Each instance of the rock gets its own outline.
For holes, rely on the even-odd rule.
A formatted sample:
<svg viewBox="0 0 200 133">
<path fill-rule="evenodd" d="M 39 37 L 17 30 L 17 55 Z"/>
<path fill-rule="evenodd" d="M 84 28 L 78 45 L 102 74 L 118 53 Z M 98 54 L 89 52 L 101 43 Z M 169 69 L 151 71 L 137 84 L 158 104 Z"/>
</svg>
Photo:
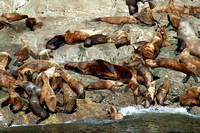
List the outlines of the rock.
<svg viewBox="0 0 200 133">
<path fill-rule="evenodd" d="M 192 109 L 188 112 L 194 115 L 200 115 L 200 107 L 196 106 L 192 107 Z"/>
</svg>

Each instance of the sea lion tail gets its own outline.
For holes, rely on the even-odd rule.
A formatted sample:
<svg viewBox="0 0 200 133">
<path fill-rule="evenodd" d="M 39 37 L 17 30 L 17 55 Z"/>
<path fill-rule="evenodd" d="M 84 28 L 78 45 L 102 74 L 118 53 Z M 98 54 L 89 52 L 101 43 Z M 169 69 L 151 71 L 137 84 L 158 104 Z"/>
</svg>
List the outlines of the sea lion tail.
<svg viewBox="0 0 200 133">
<path fill-rule="evenodd" d="M 102 21 L 101 17 L 97 18 L 91 20 L 93 21 Z"/>
</svg>

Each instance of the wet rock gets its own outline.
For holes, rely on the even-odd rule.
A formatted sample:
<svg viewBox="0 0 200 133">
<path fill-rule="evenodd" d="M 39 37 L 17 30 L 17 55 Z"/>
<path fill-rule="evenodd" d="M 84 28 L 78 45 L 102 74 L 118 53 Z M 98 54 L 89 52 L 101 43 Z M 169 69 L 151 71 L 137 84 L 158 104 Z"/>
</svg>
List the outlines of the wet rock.
<svg viewBox="0 0 200 133">
<path fill-rule="evenodd" d="M 192 109 L 188 112 L 194 115 L 200 115 L 200 107 L 196 106 L 192 107 Z"/>
</svg>

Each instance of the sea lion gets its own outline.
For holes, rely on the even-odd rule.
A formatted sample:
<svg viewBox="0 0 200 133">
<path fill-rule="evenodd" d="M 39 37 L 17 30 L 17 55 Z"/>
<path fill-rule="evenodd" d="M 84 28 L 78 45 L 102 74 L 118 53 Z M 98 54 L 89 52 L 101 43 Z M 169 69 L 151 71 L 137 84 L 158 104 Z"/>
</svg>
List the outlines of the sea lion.
<svg viewBox="0 0 200 133">
<path fill-rule="evenodd" d="M 191 87 L 187 89 L 182 92 L 179 98 L 179 100 L 181 104 L 181 105 L 186 106 L 199 106 L 199 101 L 200 103 L 199 99 L 200 87 Z"/>
<path fill-rule="evenodd" d="M 63 44 L 64 46 L 66 42 L 65 41 L 65 37 L 62 35 L 57 35 L 55 36 L 46 43 L 46 49 L 56 50 L 57 49 L 63 46 Z"/>
<path fill-rule="evenodd" d="M 178 44 L 178 48 L 176 49 L 177 53 L 177 54 L 181 52 L 184 48 L 189 48 L 191 54 L 196 56 L 199 57 L 200 57 L 200 45 L 199 47 L 200 42 L 200 38 L 198 38 L 195 32 L 191 26 L 190 25 L 188 21 L 184 18 L 182 18 L 179 23 L 179 27 L 177 32 L 177 36 L 179 40 Z"/>
<path fill-rule="evenodd" d="M 112 17 L 101 17 L 93 19 L 95 21 L 99 21 L 106 22 L 112 24 L 117 24 L 119 28 L 123 26 L 125 24 L 130 24 L 134 23 L 137 24 L 138 23 L 136 19 L 134 18 L 129 17 L 125 16 L 114 16 Z"/>
<path fill-rule="evenodd" d="M 150 86 L 145 93 L 145 108 L 149 108 L 151 105 L 154 99 L 155 89 L 156 81 L 152 81 Z"/>
<path fill-rule="evenodd" d="M 5 68 L 1 68 L 0 66 L 0 78 L 1 76 L 0 81 L 0 87 L 3 87 L 8 88 L 9 86 L 9 82 L 14 83 L 16 80 L 12 74 L 5 70 Z M 5 60 L 7 58 L 6 56 Z"/>
<path fill-rule="evenodd" d="M 136 13 L 137 11 L 138 13 L 138 9 L 137 2 L 141 1 L 139 0 L 126 0 L 126 5 L 127 5 L 129 10 L 129 14 L 132 15 Z"/>
<path fill-rule="evenodd" d="M 121 86 L 124 84 L 122 82 L 110 80 L 99 80 L 95 82 L 94 82 L 90 84 L 89 84 L 87 88 L 90 90 L 96 89 L 95 90 L 107 89 L 112 91 L 112 87 L 115 86 Z"/>
<path fill-rule="evenodd" d="M 60 68 L 60 65 L 55 62 L 46 60 L 33 60 L 29 62 L 28 62 L 16 69 L 16 73 L 17 73 L 19 77 L 20 73 L 26 78 L 24 79 L 18 79 L 20 80 L 24 80 L 28 81 L 27 78 L 29 78 L 25 75 L 28 73 L 31 77 L 32 74 L 36 72 L 39 73 L 42 71 L 44 71 L 51 67 L 55 67 L 56 69 L 56 70 Z"/>
<path fill-rule="evenodd" d="M 11 62 L 12 58 L 10 54 L 6 52 L 0 52 L 0 63 L 6 56 L 8 60 L 6 66 L 7 68 L 10 62 Z"/>
<path fill-rule="evenodd" d="M 84 42 L 84 47 L 90 47 L 94 45 L 106 43 L 114 43 L 115 42 L 114 39 L 111 38 L 105 35 L 101 34 L 95 34 L 97 35 L 93 35 L 87 38 Z"/>
<path fill-rule="evenodd" d="M 181 17 L 178 11 L 174 5 L 174 0 L 169 0 L 168 7 L 168 14 L 170 22 L 171 25 L 176 29 L 178 29 L 179 25 L 179 20 L 180 22 Z"/>
<path fill-rule="evenodd" d="M 56 108 L 57 102 L 57 98 L 53 90 L 50 85 L 48 76 L 47 75 L 45 72 L 41 72 L 43 83 L 44 83 L 42 87 L 40 99 L 40 103 L 41 105 L 45 102 L 46 107 L 47 105 L 48 111 L 53 113 L 57 112 Z"/>
<path fill-rule="evenodd" d="M 200 23 L 198 26 L 198 33 L 200 36 Z"/>
<path fill-rule="evenodd" d="M 52 88 L 56 94 L 58 92 L 62 86 L 63 82 L 63 80 L 60 74 L 61 73 L 55 72 L 52 77 Z"/>
<path fill-rule="evenodd" d="M 70 88 L 68 84 L 64 83 L 62 85 L 62 89 L 64 90 L 63 99 L 64 110 L 63 113 L 73 113 L 75 110 L 77 106 L 76 99 L 75 95 L 71 88 Z"/>
<path fill-rule="evenodd" d="M 26 44 L 25 43 L 22 39 L 20 39 L 21 43 L 22 41 L 23 47 L 13 55 L 17 56 L 18 56 L 18 57 L 14 63 L 13 62 L 14 67 L 19 61 L 23 64 L 25 63 L 23 62 L 31 56 L 36 59 L 36 56 L 35 55 L 28 45 Z"/>
<path fill-rule="evenodd" d="M 4 102 L 2 102 L 1 106 L 2 108 L 8 105 L 9 104 L 10 104 L 10 108 L 13 113 L 15 113 L 22 109 L 24 105 L 24 101 L 23 100 L 14 89 L 12 86 L 12 82 L 9 82 L 9 85 L 8 90 L 9 92 L 8 96 Z"/>
<path fill-rule="evenodd" d="M 42 21 L 38 18 L 27 18 L 26 21 L 26 26 L 32 31 L 36 30 L 37 28 L 41 28 L 43 25 Z"/>
<path fill-rule="evenodd" d="M 151 60 L 149 59 L 145 61 L 148 65 L 154 68 L 157 67 L 163 67 L 172 69 L 178 71 L 182 72 L 188 75 L 181 81 L 184 83 L 188 82 L 187 81 L 190 77 L 191 75 L 194 79 L 196 83 L 198 81 L 196 75 L 195 77 L 195 73 L 186 66 L 186 64 L 180 62 L 175 60 L 163 58 L 158 58 L 160 59 Z"/>
<path fill-rule="evenodd" d="M 77 62 L 69 62 L 66 64 L 65 64 L 64 68 L 68 70 L 71 70 L 84 74 L 92 75 L 98 77 L 102 79 L 106 79 L 119 81 L 124 83 L 128 83 L 129 81 L 132 77 L 132 75 L 131 71 L 127 68 L 126 67 L 114 64 L 112 64 L 109 62 L 102 60 L 91 60 L 93 61 Z"/>
<path fill-rule="evenodd" d="M 157 103 L 160 105 L 164 105 L 164 101 L 167 94 L 169 90 L 169 76 L 167 75 L 165 75 L 164 80 L 162 85 L 158 88 L 156 96 Z"/>
<path fill-rule="evenodd" d="M 157 32 L 156 33 L 149 43 L 146 44 L 138 47 L 135 51 L 135 53 L 136 53 L 144 57 L 145 58 L 153 59 L 154 58 L 159 54 L 159 51 L 162 45 L 163 41 L 163 36 L 164 32 L 163 32 L 162 28 L 158 28 Z"/>
<path fill-rule="evenodd" d="M 60 69 L 60 72 L 62 77 L 74 92 L 76 92 L 76 93 L 78 97 L 83 99 L 84 97 L 85 99 L 84 87 L 83 83 L 79 81 L 79 80 L 74 77 L 70 75 L 65 71 L 62 69 Z"/>
<path fill-rule="evenodd" d="M 4 28 L 4 26 L 9 26 L 11 28 L 15 27 L 14 26 L 8 23 L 1 19 L 0 20 L 0 30 Z"/>
<path fill-rule="evenodd" d="M 50 60 L 48 59 L 53 58 L 53 56 L 49 54 L 53 52 L 53 50 L 47 49 L 43 49 L 45 50 L 40 51 L 38 55 L 35 57 L 38 58 L 41 60 Z"/>
<path fill-rule="evenodd" d="M 115 107 L 113 106 L 111 106 L 110 109 L 110 120 L 119 120 L 123 119 L 123 114 L 121 113 L 117 113 L 117 111 Z"/>
<path fill-rule="evenodd" d="M 99 34 L 99 31 L 85 30 L 75 30 L 73 31 L 67 30 L 63 36 L 64 36 L 65 40 L 66 43 L 69 44 L 73 44 L 75 42 L 83 41 L 87 39 L 89 37 L 93 35 Z"/>
<path fill-rule="evenodd" d="M 28 18 L 28 15 L 17 13 L 3 13 L 0 17 L 5 17 L 8 21 L 9 22 L 17 21 L 25 18 Z"/>
<path fill-rule="evenodd" d="M 30 94 L 29 103 L 29 107 L 28 107 L 32 112 L 33 114 L 39 117 L 41 117 L 41 119 L 40 119 L 35 123 L 38 124 L 42 121 L 48 118 L 49 116 L 48 112 L 43 109 L 40 105 L 40 103 L 38 97 L 37 90 L 34 86 Z"/>
<path fill-rule="evenodd" d="M 115 43 L 116 48 L 122 47 L 122 46 L 126 45 L 130 45 L 130 39 L 131 41 L 130 36 L 129 34 L 130 30 L 131 29 L 127 29 L 129 30 L 119 31 L 118 32 Z"/>
</svg>

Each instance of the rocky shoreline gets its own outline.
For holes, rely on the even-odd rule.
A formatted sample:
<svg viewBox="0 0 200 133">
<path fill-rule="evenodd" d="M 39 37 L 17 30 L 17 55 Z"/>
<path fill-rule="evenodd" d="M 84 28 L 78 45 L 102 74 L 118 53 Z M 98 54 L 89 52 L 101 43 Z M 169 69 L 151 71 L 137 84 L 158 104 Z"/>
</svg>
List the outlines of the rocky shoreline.
<svg viewBox="0 0 200 133">
<path fill-rule="evenodd" d="M 117 34 L 115 31 L 118 26 L 101 22 L 92 22 L 91 19 L 102 16 L 116 16 L 123 15 L 128 16 L 128 10 L 124 0 L 102 0 L 104 1 L 96 0 L 89 2 L 86 0 L 81 0 L 77 2 L 64 0 L 60 2 L 53 1 L 49 2 L 47 0 L 42 2 L 38 6 L 38 0 L 26 0 L 22 1 L 16 1 L 16 4 L 12 4 L 15 2 L 1 2 L 0 12 L 12 12 L 17 10 L 17 12 L 39 17 L 42 21 L 44 25 L 42 28 L 31 32 L 25 25 L 25 20 L 18 21 L 11 23 L 16 27 L 13 29 L 6 27 L 0 31 L 0 51 L 5 51 L 12 55 L 12 60 L 9 67 L 12 71 L 18 68 L 11 64 L 18 58 L 13 54 L 23 46 L 20 41 L 21 37 L 30 47 L 36 53 L 44 49 L 47 41 L 54 36 L 64 34 L 66 30 L 78 30 L 82 29 L 99 30 L 103 33 L 105 33 L 111 37 L 115 38 Z M 77 43 L 74 45 L 66 45 L 52 52 L 54 58 L 50 60 L 57 62 L 62 66 L 68 62 L 73 61 L 87 61 L 97 59 L 102 59 L 118 65 L 122 61 L 130 61 L 132 55 L 132 51 L 138 46 L 133 43 L 140 41 L 150 41 L 153 36 L 154 36 L 156 27 L 148 27 L 140 23 L 138 24 L 125 24 L 121 29 L 130 29 L 131 45 L 126 46 L 116 49 L 115 44 L 109 43 L 94 46 L 90 48 L 84 48 L 82 43 Z M 94 90 L 90 91 L 86 90 L 86 95 L 85 99 L 77 99 L 78 106 L 77 111 L 71 114 L 63 114 L 61 113 L 53 114 L 46 120 L 42 122 L 42 124 L 55 123 L 61 123 L 76 119 L 83 119 L 89 117 L 96 117 L 100 119 L 108 119 L 108 112 L 111 105 L 115 105 L 118 108 L 134 105 L 134 97 L 131 89 L 124 93 L 125 84 L 120 87 L 114 87 L 113 90 L 115 94 L 108 90 Z M 156 82 L 156 91 L 163 82 L 164 78 L 164 75 L 169 74 L 170 88 L 165 103 L 170 107 L 181 107 L 180 102 L 173 103 L 174 99 L 182 93 L 187 88 L 193 86 L 200 86 L 191 77 L 186 84 L 181 82 L 185 75 L 184 73 L 160 67 L 161 68 L 150 68 L 154 76 L 161 77 Z M 0 115 L 0 127 L 4 127 L 13 121 L 13 124 L 17 125 L 30 124 L 34 124 L 40 118 L 30 113 L 27 115 L 22 111 L 13 115 L 8 106 L 4 108 L 1 108 Z M 161 48 L 159 55 L 155 58 L 168 58 L 177 60 L 178 56 L 173 53 L 176 48 L 177 40 L 173 38 L 177 35 L 175 31 L 169 31 L 171 25 L 166 31 L 168 38 L 166 39 L 174 45 Z M 67 72 L 81 81 L 85 87 L 89 84 L 97 80 L 98 78 L 69 71 Z M 190 15 L 181 15 L 187 18 L 196 33 L 198 32 L 198 27 L 200 20 Z M 198 0 L 185 0 L 181 1 L 175 1 L 175 4 L 182 5 L 185 3 L 193 5 L 200 5 Z M 166 13 L 160 13 L 161 19 L 158 21 L 163 25 L 168 23 L 167 17 Z M 200 112 L 200 107 L 193 107 L 189 112 L 198 116 Z M 8 94 L 1 91 L 0 94 L 0 104 L 4 101 Z M 155 0 L 158 6 L 166 4 L 165 0 Z M 143 92 L 147 89 L 142 85 L 140 85 L 140 92 Z M 56 97 L 62 97 L 59 92 Z M 32 60 L 31 56 L 26 62 Z M 64 4 L 62 3 L 72 3 L 70 4 Z M 22 109 L 25 110 L 26 106 Z M 58 99 L 62 101 L 62 98 Z"/>
</svg>

